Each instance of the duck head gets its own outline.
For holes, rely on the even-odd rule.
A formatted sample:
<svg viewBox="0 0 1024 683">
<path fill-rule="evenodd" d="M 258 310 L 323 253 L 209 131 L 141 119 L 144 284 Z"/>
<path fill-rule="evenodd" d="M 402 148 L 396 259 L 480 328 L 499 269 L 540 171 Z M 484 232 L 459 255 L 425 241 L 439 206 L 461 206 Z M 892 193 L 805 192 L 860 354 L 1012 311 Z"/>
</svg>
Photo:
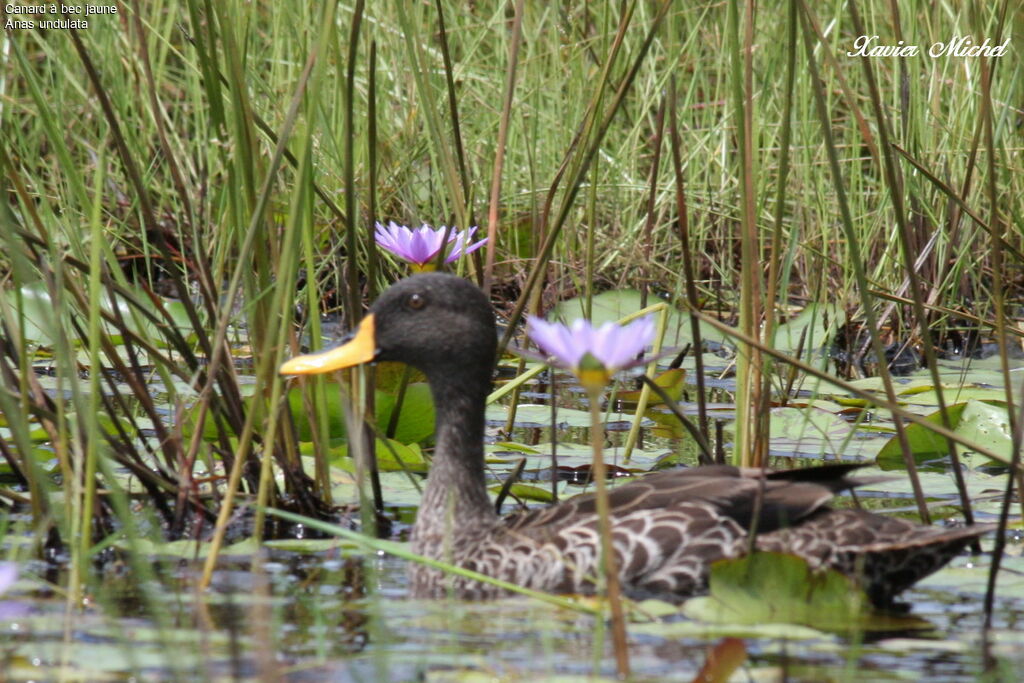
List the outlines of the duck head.
<svg viewBox="0 0 1024 683">
<path fill-rule="evenodd" d="M 493 309 L 481 290 L 465 279 L 445 273 L 426 273 L 411 276 L 391 286 L 380 296 L 360 323 L 338 346 L 319 353 L 299 356 L 284 363 L 280 369 L 281 374 L 293 375 L 325 373 L 375 361 L 402 361 L 422 371 L 431 383 L 447 384 L 458 378 L 464 381 L 470 376 L 481 378 L 488 386 L 496 352 L 496 332 Z"/>
</svg>

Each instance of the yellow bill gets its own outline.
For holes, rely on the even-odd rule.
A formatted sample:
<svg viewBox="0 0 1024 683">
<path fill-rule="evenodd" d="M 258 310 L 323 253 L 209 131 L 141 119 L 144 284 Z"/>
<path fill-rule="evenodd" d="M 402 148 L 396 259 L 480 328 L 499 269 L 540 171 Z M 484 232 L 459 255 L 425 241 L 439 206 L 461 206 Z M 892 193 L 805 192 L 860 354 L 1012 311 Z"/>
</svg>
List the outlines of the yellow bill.
<svg viewBox="0 0 1024 683">
<path fill-rule="evenodd" d="M 297 375 L 320 374 L 351 367 L 372 361 L 376 354 L 375 324 L 373 313 L 364 317 L 349 340 L 338 346 L 318 353 L 298 356 L 283 363 L 279 370 L 280 375 Z"/>
</svg>

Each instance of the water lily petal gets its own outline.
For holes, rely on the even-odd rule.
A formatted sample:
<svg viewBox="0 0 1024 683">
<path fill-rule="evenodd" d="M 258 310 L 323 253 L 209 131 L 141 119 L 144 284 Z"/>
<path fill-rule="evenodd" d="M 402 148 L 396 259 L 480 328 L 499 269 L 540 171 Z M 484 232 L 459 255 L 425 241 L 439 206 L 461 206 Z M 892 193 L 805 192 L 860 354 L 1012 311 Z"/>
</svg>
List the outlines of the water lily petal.
<svg viewBox="0 0 1024 683">
<path fill-rule="evenodd" d="M 467 247 L 463 247 L 476 230 L 476 226 L 467 231 L 449 230 L 445 225 L 435 229 L 426 223 L 414 230 L 391 221 L 386 226 L 376 223 L 375 240 L 377 245 L 419 268 L 428 265 L 446 245 L 445 235 L 448 234 L 447 243 L 454 243 L 446 259 L 449 264 L 461 255 L 470 253 L 486 243 L 486 238 Z"/>
<path fill-rule="evenodd" d="M 29 613 L 29 606 L 24 603 L 16 601 L 0 601 L 0 621 L 8 621 L 20 618 Z M 0 594 L 5 593 L 17 579 L 18 573 L 18 567 L 16 563 L 10 562 L 0 562 Z"/>
<path fill-rule="evenodd" d="M 624 329 L 614 323 L 608 322 L 595 329 L 588 350 L 606 368 L 615 368 L 623 364 L 619 361 L 621 355 L 620 350 L 625 340 L 621 338 L 620 332 Z"/>
<path fill-rule="evenodd" d="M 654 321 L 649 315 L 623 327 L 610 322 L 595 329 L 588 320 L 578 319 L 567 325 L 560 323 L 550 323 L 540 318 L 528 317 L 528 334 L 544 353 L 552 357 L 556 366 L 568 368 L 580 374 L 582 359 L 587 358 L 592 366 L 596 360 L 609 374 L 632 364 L 636 356 L 642 353 L 654 335 Z"/>
<path fill-rule="evenodd" d="M 575 341 L 573 332 L 562 323 L 550 323 L 539 317 L 529 316 L 527 320 L 527 332 L 530 337 L 544 353 L 554 359 L 557 366 L 572 369 L 576 367 L 584 351 Z"/>
<path fill-rule="evenodd" d="M 409 244 L 409 255 L 406 260 L 419 264 L 424 264 L 432 260 L 443 247 L 444 233 L 444 228 L 436 230 L 425 224 L 411 233 Z"/>
<path fill-rule="evenodd" d="M 0 595 L 7 591 L 12 584 L 16 581 L 18 574 L 17 564 L 12 562 L 0 562 Z"/>
<path fill-rule="evenodd" d="M 489 238 L 485 238 L 464 248 L 464 244 L 469 242 L 476 231 L 478 227 L 474 226 L 465 231 L 457 233 L 457 235 L 453 233 L 453 237 L 449 239 L 449 242 L 455 241 L 445 262 L 450 263 L 465 254 L 469 254 L 483 246 L 487 242 Z"/>
<path fill-rule="evenodd" d="M 433 230 L 425 225 L 419 229 L 412 230 L 406 226 L 397 224 L 392 221 L 386 226 L 376 223 L 375 240 L 378 245 L 402 259 L 418 265 L 428 263 L 431 259 L 442 248 L 442 237 L 435 235 Z"/>
<path fill-rule="evenodd" d="M 649 315 L 621 327 L 608 323 L 599 330 L 591 352 L 596 357 L 603 362 L 606 368 L 613 369 L 623 368 L 628 365 L 641 353 L 652 340 L 654 332 L 654 321 Z"/>
</svg>

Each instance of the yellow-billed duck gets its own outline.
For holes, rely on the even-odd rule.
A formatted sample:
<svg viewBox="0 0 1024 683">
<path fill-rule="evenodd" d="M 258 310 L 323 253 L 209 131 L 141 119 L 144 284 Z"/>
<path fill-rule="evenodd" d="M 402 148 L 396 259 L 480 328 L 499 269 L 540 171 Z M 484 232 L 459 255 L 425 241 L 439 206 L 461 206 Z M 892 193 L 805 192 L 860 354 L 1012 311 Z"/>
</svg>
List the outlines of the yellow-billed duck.
<svg viewBox="0 0 1024 683">
<path fill-rule="evenodd" d="M 598 521 L 593 494 L 580 495 L 550 507 L 498 517 L 487 492 L 484 464 L 485 400 L 490 390 L 496 350 L 495 315 L 485 295 L 472 283 L 450 274 L 432 273 L 409 276 L 383 293 L 357 328 L 339 346 L 321 353 L 294 358 L 281 367 L 282 374 L 315 374 L 380 360 L 402 361 L 425 373 L 436 407 L 436 448 L 411 539 L 412 551 L 529 588 L 556 593 L 594 593 L 598 572 Z M 614 549 L 622 587 L 627 595 L 681 599 L 706 589 L 710 563 L 745 553 L 757 490 L 763 486 L 763 502 L 756 525 L 756 548 L 799 555 L 815 568 L 830 567 L 857 578 L 873 601 L 881 604 L 942 566 L 991 526 L 945 529 L 925 526 L 856 509 L 832 509 L 828 504 L 836 492 L 859 485 L 849 474 L 859 466 L 841 464 L 767 473 L 728 466 L 697 467 L 653 473 L 612 489 L 610 497 Z M 410 565 L 411 594 L 416 597 L 494 598 L 505 593 L 499 588 L 417 564 Z"/>
</svg>

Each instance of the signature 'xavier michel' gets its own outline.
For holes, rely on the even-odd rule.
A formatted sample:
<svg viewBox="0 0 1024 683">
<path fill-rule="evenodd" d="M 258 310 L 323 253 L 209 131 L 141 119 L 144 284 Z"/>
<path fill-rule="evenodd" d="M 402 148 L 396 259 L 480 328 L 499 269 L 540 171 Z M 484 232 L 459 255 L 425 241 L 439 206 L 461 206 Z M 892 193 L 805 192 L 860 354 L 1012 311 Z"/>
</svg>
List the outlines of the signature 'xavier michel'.
<svg viewBox="0 0 1024 683">
<path fill-rule="evenodd" d="M 927 53 L 931 58 L 946 57 L 1000 57 L 1006 54 L 1009 47 L 1009 37 L 1001 45 L 991 45 L 991 39 L 987 38 L 980 44 L 974 43 L 973 39 L 966 35 L 953 38 L 947 42 L 938 41 L 929 46 Z M 878 35 L 862 35 L 855 38 L 853 50 L 845 52 L 848 57 L 915 57 L 921 55 L 921 46 L 914 44 L 909 44 L 900 39 L 894 44 L 881 43 Z"/>
<path fill-rule="evenodd" d="M 296 357 L 281 366 L 284 374 L 320 373 L 377 360 L 403 361 L 426 373 L 437 409 L 436 448 L 412 538 L 412 549 L 417 553 L 530 588 L 559 593 L 595 593 L 599 571 L 598 522 L 593 495 L 581 495 L 551 507 L 498 517 L 488 496 L 484 468 L 484 409 L 496 354 L 495 316 L 484 294 L 471 283 L 451 275 L 432 273 L 412 276 L 387 289 L 343 345 L 320 354 Z M 688 468 L 652 474 L 614 489 L 610 495 L 614 553 L 622 587 L 626 594 L 680 599 L 705 589 L 711 562 L 744 554 L 757 489 L 764 486 L 763 506 L 758 510 L 756 547 L 763 550 L 794 553 L 814 567 L 832 567 L 857 578 L 875 603 L 884 603 L 922 577 L 941 567 L 988 527 L 937 529 L 857 510 L 829 508 L 833 493 L 858 485 L 847 476 L 857 466 L 833 465 L 767 474 L 724 466 Z M 417 597 L 493 598 L 504 593 L 494 586 L 414 563 L 411 567 L 411 593 Z"/>
</svg>

